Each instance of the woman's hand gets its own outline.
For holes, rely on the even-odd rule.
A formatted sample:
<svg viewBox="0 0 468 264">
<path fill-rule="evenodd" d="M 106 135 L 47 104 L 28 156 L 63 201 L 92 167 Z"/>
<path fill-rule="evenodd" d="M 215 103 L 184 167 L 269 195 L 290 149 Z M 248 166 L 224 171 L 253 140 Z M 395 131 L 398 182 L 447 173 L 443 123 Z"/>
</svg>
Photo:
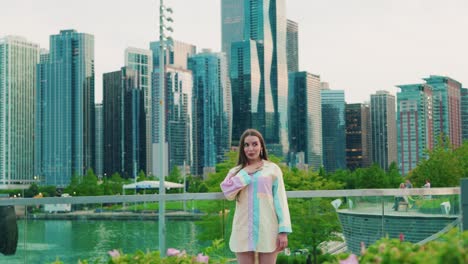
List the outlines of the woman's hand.
<svg viewBox="0 0 468 264">
<path fill-rule="evenodd" d="M 279 233 L 277 239 L 277 245 L 276 252 L 279 252 L 283 250 L 288 246 L 288 242 L 287 233 Z"/>
</svg>

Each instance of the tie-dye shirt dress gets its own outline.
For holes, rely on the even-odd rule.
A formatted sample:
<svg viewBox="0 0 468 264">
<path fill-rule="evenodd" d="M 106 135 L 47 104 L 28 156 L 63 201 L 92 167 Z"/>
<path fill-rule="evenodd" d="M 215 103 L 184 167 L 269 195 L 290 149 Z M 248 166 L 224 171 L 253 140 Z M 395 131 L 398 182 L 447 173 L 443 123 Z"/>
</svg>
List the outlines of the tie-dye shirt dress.
<svg viewBox="0 0 468 264">
<path fill-rule="evenodd" d="M 230 170 L 227 176 L 221 184 L 221 188 L 225 196 L 229 200 L 236 200 L 236 208 L 233 222 L 232 231 L 229 244 L 232 252 L 246 252 L 250 251 L 261 252 L 273 252 L 276 248 L 277 237 L 279 233 L 291 233 L 292 231 L 289 210 L 282 172 L 278 165 L 264 159 L 262 169 L 250 175 L 243 169 L 239 171 L 239 166 Z"/>
</svg>

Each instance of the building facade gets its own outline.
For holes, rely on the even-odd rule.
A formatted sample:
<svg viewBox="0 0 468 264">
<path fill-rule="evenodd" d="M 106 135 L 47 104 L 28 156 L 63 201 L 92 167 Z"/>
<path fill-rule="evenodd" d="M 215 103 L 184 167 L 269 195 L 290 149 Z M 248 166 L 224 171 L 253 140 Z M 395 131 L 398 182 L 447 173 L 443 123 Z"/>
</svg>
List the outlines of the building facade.
<svg viewBox="0 0 468 264">
<path fill-rule="evenodd" d="M 376 94 L 371 95 L 370 113 L 371 133 L 371 146 L 372 162 L 378 164 L 383 170 L 388 170 L 390 164 L 394 162 L 397 163 L 397 143 L 396 120 L 395 100 L 395 96 L 386 91 L 377 91 Z"/>
<path fill-rule="evenodd" d="M 194 134 L 193 145 L 194 151 L 193 174 L 207 176 L 208 173 L 215 172 L 215 168 L 216 164 L 222 162 L 231 145 L 231 92 L 229 79 L 227 69 L 227 61 L 224 53 L 214 53 L 210 51 L 205 51 L 193 56 L 189 60 L 189 68 L 193 73 L 193 124 Z"/>
<path fill-rule="evenodd" d="M 299 61 L 298 38 L 298 23 L 294 21 L 288 19 L 287 22 L 287 45 L 286 43 L 287 49 L 287 66 L 288 72 L 298 72 L 299 70 Z"/>
<path fill-rule="evenodd" d="M 43 174 L 46 185 L 52 185 L 60 187 L 68 185 L 73 175 L 83 175 L 87 169 L 94 168 L 95 137 L 94 68 L 94 36 L 84 33 L 79 33 L 74 30 L 62 30 L 59 34 L 50 36 L 50 51 L 48 61 L 38 67 L 44 67 L 44 79 L 38 80 L 44 87 L 43 97 L 36 97 L 42 108 L 42 112 L 44 121 L 42 134 L 44 140 L 40 143 L 43 150 Z"/>
<path fill-rule="evenodd" d="M 345 101 L 344 90 L 331 90 L 321 89 L 321 96 L 322 126 L 323 156 L 323 165 L 327 172 L 333 172 L 339 169 L 346 169 L 346 155 L 345 148 L 346 144 L 345 123 Z"/>
<path fill-rule="evenodd" d="M 140 108 L 133 105 L 133 114 L 138 115 L 139 119 L 141 114 L 145 115 L 145 125 L 144 138 L 145 146 L 144 148 L 146 152 L 140 163 L 144 162 L 145 166 L 141 166 L 146 174 L 150 174 L 152 170 L 152 96 L 152 87 L 151 76 L 153 69 L 153 58 L 151 50 L 139 49 L 130 47 L 125 50 L 125 67 L 134 70 L 137 75 L 137 89 L 142 91 L 132 91 L 132 97 L 138 96 L 141 92 L 143 95 L 143 114 L 136 111 Z M 133 98 L 133 104 L 139 104 L 139 99 Z M 134 146 L 141 145 L 139 143 Z"/>
<path fill-rule="evenodd" d="M 39 45 L 29 41 L 22 37 L 14 36 L 7 36 L 0 39 L 0 188 L 8 188 L 9 185 L 16 184 L 24 184 L 32 182 L 35 174 L 34 167 L 35 103 L 36 85 L 36 64 L 39 63 L 40 55 Z"/>
<path fill-rule="evenodd" d="M 400 171 L 403 176 L 416 167 L 419 161 L 426 158 L 426 150 L 431 150 L 434 142 L 433 107 L 433 92 L 432 87 L 426 84 L 410 84 L 396 86 L 401 89 L 397 94 L 397 132 L 398 160 Z"/>
<path fill-rule="evenodd" d="M 253 95 L 250 102 L 253 107 L 236 108 L 240 105 L 233 101 L 233 145 L 237 144 L 241 135 L 239 132 L 252 127 L 258 129 L 263 135 L 270 152 L 280 156 L 287 155 L 289 148 L 287 118 L 288 77 L 287 72 L 285 0 L 253 0 L 244 2 L 244 36 L 242 42 L 231 43 L 230 74 L 232 88 L 233 100 L 235 95 L 245 93 Z M 244 126 L 248 123 L 241 120 L 245 115 L 256 126 Z M 246 59 L 246 54 L 241 53 L 244 49 L 250 57 Z M 252 80 L 256 81 L 251 84 L 243 79 Z M 248 100 L 248 98 L 239 98 L 239 100 Z M 252 73 L 255 77 L 249 77 Z M 249 113 L 250 109 L 255 112 Z M 248 62 L 254 63 L 250 66 Z"/>
<path fill-rule="evenodd" d="M 345 116 L 346 120 L 346 160 L 347 168 L 353 170 L 357 168 L 363 168 L 371 165 L 371 151 L 370 146 L 371 142 L 370 125 L 370 119 L 369 106 L 361 103 L 354 104 L 346 104 L 346 112 Z"/>
<path fill-rule="evenodd" d="M 424 78 L 427 84 L 431 86 L 433 90 L 433 115 L 434 135 L 436 139 L 442 134 L 448 137 L 451 144 L 455 147 L 459 147 L 462 143 L 461 105 L 461 83 L 448 77 L 432 75 L 428 78 Z"/>
<path fill-rule="evenodd" d="M 322 120 L 320 86 L 320 76 L 304 72 L 296 72 L 294 73 L 289 73 L 289 137 L 290 154 L 289 157 L 291 165 L 295 166 L 300 165 L 297 156 L 298 153 L 304 153 L 304 160 L 308 167 L 318 170 L 322 165 Z"/>
<path fill-rule="evenodd" d="M 463 142 L 467 140 L 468 140 L 468 88 L 462 88 L 461 91 L 461 114 L 462 134 L 462 138 Z"/>
<path fill-rule="evenodd" d="M 244 40 L 244 23 L 245 17 L 244 4 L 245 0 L 221 0 L 221 35 L 222 33 L 221 42 L 221 50 L 226 54 L 227 62 L 228 68 L 230 64 L 231 52 L 231 43 Z"/>
<path fill-rule="evenodd" d="M 95 105 L 95 118 L 96 122 L 95 127 L 95 144 L 96 148 L 95 153 L 95 174 L 99 177 L 97 178 L 102 178 L 103 174 L 103 119 L 103 107 L 102 103 L 99 103 Z"/>
</svg>

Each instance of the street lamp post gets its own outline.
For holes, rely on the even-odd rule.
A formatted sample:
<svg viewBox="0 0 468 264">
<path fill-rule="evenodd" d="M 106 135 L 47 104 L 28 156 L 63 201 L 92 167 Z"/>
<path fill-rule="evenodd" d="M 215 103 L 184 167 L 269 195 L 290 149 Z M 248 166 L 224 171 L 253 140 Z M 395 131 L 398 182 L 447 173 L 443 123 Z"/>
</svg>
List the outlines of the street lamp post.
<svg viewBox="0 0 468 264">
<path fill-rule="evenodd" d="M 159 42 L 160 46 L 159 55 L 159 151 L 159 165 L 160 169 L 159 178 L 159 195 L 161 199 L 159 201 L 159 247 L 161 256 L 166 256 L 166 243 L 165 239 L 166 235 L 165 216 L 165 168 L 165 120 L 165 67 L 164 63 L 165 57 L 165 41 L 171 39 L 165 36 L 164 31 L 166 30 L 172 32 L 172 28 L 165 25 L 166 22 L 173 22 L 172 18 L 166 16 L 164 12 L 172 13 L 172 9 L 165 7 L 162 0 L 160 0 L 159 27 Z"/>
</svg>

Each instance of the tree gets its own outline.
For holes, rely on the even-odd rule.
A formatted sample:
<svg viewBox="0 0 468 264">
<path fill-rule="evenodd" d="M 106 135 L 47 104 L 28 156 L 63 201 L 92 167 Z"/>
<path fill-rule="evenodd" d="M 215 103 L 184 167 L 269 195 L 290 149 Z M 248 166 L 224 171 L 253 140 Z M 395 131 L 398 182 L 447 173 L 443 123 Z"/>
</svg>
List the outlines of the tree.
<svg viewBox="0 0 468 264">
<path fill-rule="evenodd" d="M 466 143 L 458 150 L 454 150 L 452 146 L 451 146 L 447 137 L 440 136 L 434 148 L 430 151 L 428 151 L 428 158 L 421 161 L 416 168 L 411 171 L 408 175 L 408 178 L 413 182 L 415 186 L 423 186 L 427 178 L 431 181 L 431 186 L 444 187 L 448 187 L 459 186 L 461 176 L 466 175 L 467 168 L 466 170 L 467 159 L 464 155 L 468 153 Z"/>
</svg>

